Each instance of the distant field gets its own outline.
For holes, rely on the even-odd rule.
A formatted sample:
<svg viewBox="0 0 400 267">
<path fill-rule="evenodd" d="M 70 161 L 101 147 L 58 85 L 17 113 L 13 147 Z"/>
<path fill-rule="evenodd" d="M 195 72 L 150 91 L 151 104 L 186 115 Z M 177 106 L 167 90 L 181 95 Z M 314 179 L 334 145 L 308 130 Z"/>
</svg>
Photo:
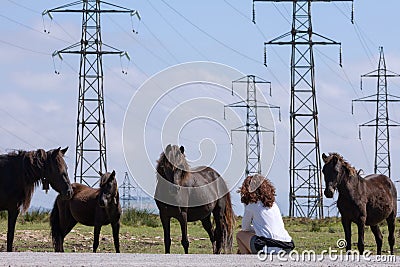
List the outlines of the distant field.
<svg viewBox="0 0 400 267">
<path fill-rule="evenodd" d="M 121 252 L 130 253 L 164 253 L 163 236 L 163 231 L 158 216 L 144 212 L 129 212 L 124 215 L 123 222 L 120 233 Z M 318 253 L 329 248 L 336 249 L 336 241 L 344 236 L 339 217 L 320 220 L 313 220 L 298 218 L 285 218 L 285 225 L 296 245 L 296 249 L 300 251 L 313 249 Z M 32 212 L 19 217 L 16 229 L 14 245 L 15 251 L 32 251 L 49 252 L 53 251 L 51 242 L 48 212 Z M 78 224 L 67 237 L 64 246 L 66 252 L 91 252 L 93 237 L 93 228 Z M 189 252 L 198 254 L 205 253 L 212 253 L 211 245 L 207 234 L 202 227 L 200 222 L 195 223 L 189 223 L 188 230 L 190 243 Z M 114 252 L 111 230 L 109 225 L 103 227 L 100 238 L 99 252 Z M 171 232 L 172 240 L 171 253 L 184 253 L 180 243 L 181 235 L 178 222 L 173 218 L 171 225 Z M 7 223 L 3 211 L 0 215 L 0 251 L 6 251 L 6 235 Z M 372 232 L 367 228 L 365 235 L 365 248 L 375 253 L 376 249 Z M 400 220 L 398 219 L 396 225 L 396 255 L 400 255 Z M 383 252 L 388 252 L 387 232 L 386 222 L 380 227 L 384 237 Z M 352 238 L 353 248 L 356 249 L 357 237 L 356 225 L 353 225 L 353 233 Z M 240 218 L 238 218 L 235 233 L 240 229 Z M 234 252 L 238 249 L 235 243 Z"/>
</svg>

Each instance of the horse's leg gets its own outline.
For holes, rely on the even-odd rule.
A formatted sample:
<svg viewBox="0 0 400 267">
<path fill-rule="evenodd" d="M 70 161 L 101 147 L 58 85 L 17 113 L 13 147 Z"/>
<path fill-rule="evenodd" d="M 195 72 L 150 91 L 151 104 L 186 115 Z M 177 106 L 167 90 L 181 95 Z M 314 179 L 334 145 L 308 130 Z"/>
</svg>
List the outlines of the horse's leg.
<svg viewBox="0 0 400 267">
<path fill-rule="evenodd" d="M 372 232 L 373 232 L 377 246 L 377 255 L 381 255 L 382 241 L 383 237 L 381 232 L 379 228 L 379 225 L 374 225 L 376 226 L 370 226 Z"/>
<path fill-rule="evenodd" d="M 212 244 L 213 250 L 214 253 L 216 248 L 215 241 L 212 227 L 211 218 L 211 214 L 205 218 L 201 220 L 203 227 L 207 232 L 209 236 L 210 240 Z"/>
<path fill-rule="evenodd" d="M 396 210 L 392 212 L 386 220 L 388 225 L 388 232 L 389 230 L 388 240 L 390 248 L 391 255 L 394 255 L 394 251 L 395 237 L 394 233 L 395 231 L 395 224 L 396 214 Z"/>
<path fill-rule="evenodd" d="M 357 222 L 358 232 L 358 242 L 357 246 L 360 253 L 361 254 L 363 254 L 364 250 L 364 241 L 365 223 L 365 217 L 361 217 L 359 221 Z"/>
<path fill-rule="evenodd" d="M 223 216 L 222 211 L 220 208 L 216 207 L 213 212 L 215 224 L 214 234 L 215 242 L 216 245 L 215 246 L 214 254 L 219 254 L 221 253 L 223 240 L 222 241 L 223 231 L 221 222 L 222 216 Z"/>
<path fill-rule="evenodd" d="M 7 252 L 11 252 L 12 250 L 14 237 L 16 221 L 19 214 L 19 210 L 17 209 L 13 210 L 8 210 L 8 222 L 7 241 Z"/>
<path fill-rule="evenodd" d="M 187 211 L 181 211 L 180 215 L 178 218 L 179 224 L 180 222 L 182 236 L 181 243 L 182 247 L 183 246 L 185 254 L 188 254 L 189 243 L 187 235 Z"/>
<path fill-rule="evenodd" d="M 71 210 L 65 205 L 63 209 L 59 212 L 60 216 L 60 225 L 59 223 L 60 229 L 60 235 L 58 239 L 56 242 L 55 251 L 58 252 L 64 252 L 64 246 L 63 248 L 64 239 L 77 223 L 75 219 L 72 215 Z"/>
<path fill-rule="evenodd" d="M 170 252 L 171 241 L 170 236 L 170 217 L 160 212 L 160 218 L 162 223 L 164 235 L 164 239 L 165 251 L 166 254 L 169 254 Z"/>
<path fill-rule="evenodd" d="M 350 251 L 351 249 L 351 221 L 342 217 L 341 220 L 342 225 L 344 230 L 346 243 L 346 251 Z"/>
<path fill-rule="evenodd" d="M 100 224 L 95 224 L 94 229 L 94 236 L 93 249 L 93 253 L 96 253 L 96 251 L 99 245 L 99 238 L 102 225 Z"/>
<path fill-rule="evenodd" d="M 119 220 L 118 222 L 114 223 L 111 224 L 112 228 L 114 244 L 116 252 L 116 253 L 120 253 L 119 235 L 120 224 Z"/>
</svg>

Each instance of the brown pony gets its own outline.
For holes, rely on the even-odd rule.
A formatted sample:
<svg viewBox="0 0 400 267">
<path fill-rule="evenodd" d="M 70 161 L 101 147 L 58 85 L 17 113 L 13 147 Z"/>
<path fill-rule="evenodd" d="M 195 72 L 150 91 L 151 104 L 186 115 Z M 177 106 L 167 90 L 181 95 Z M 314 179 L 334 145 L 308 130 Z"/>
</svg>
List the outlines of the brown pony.
<svg viewBox="0 0 400 267">
<path fill-rule="evenodd" d="M 336 189 L 339 194 L 337 202 L 337 206 L 342 217 L 341 219 L 345 234 L 346 244 L 346 250 L 351 250 L 351 222 L 357 223 L 358 229 L 358 249 L 361 254 L 364 252 L 364 231 L 365 225 L 370 226 L 371 230 L 374 234 L 377 246 L 377 254 L 380 255 L 382 246 L 382 234 L 379 228 L 379 223 L 385 219 L 387 221 L 389 233 L 388 240 L 391 254 L 395 253 L 393 249 L 395 241 L 394 230 L 395 232 L 395 221 L 397 209 L 397 192 L 395 186 L 388 176 L 380 174 L 372 174 L 362 179 L 358 171 L 342 158 L 338 153 L 333 153 L 327 156 L 323 153 L 322 157 L 325 164 L 322 170 L 325 178 L 326 188 L 324 193 L 327 198 L 332 198 Z"/>
<path fill-rule="evenodd" d="M 225 182 L 219 174 L 213 169 L 209 167 L 199 167 L 190 169 L 184 154 L 184 146 L 168 145 L 158 161 L 157 170 L 157 183 L 155 195 L 155 199 L 163 227 L 164 237 L 165 253 L 170 253 L 170 247 L 171 243 L 170 234 L 170 218 L 176 218 L 179 222 L 181 227 L 182 237 L 181 243 L 186 254 L 188 253 L 189 243 L 187 235 L 187 222 L 191 222 L 201 220 L 203 227 L 207 232 L 213 246 L 213 252 L 218 255 L 223 250 L 227 253 L 231 252 L 232 248 L 234 224 L 234 217 L 229 190 Z M 215 231 L 211 222 L 211 214 L 213 214 L 215 225 Z"/>
<path fill-rule="evenodd" d="M 63 242 L 65 237 L 78 222 L 88 226 L 94 226 L 94 235 L 93 252 L 96 252 L 99 244 L 99 237 L 102 225 L 107 225 L 111 223 L 113 235 L 114 244 L 116 252 L 120 253 L 119 244 L 119 231 L 120 225 L 121 207 L 119 202 L 119 198 L 117 182 L 115 176 L 115 170 L 111 173 L 101 174 L 100 188 L 94 189 L 85 185 L 77 183 L 72 183 L 73 195 L 70 200 L 64 200 L 59 196 L 56 200 L 50 216 L 51 233 L 55 252 L 64 252 Z"/>
<path fill-rule="evenodd" d="M 18 151 L 3 155 L 0 155 L 0 210 L 8 210 L 7 249 L 8 253 L 12 251 L 16 220 L 20 212 L 25 212 L 29 207 L 34 189 L 41 181 L 44 189 L 48 189 L 50 184 L 56 191 L 60 193 L 62 198 L 70 198 L 72 194 L 72 190 L 67 171 L 67 167 L 63 157 L 68 148 L 63 149 L 59 148 L 54 150 L 46 151 L 40 148 L 36 151 Z"/>
</svg>

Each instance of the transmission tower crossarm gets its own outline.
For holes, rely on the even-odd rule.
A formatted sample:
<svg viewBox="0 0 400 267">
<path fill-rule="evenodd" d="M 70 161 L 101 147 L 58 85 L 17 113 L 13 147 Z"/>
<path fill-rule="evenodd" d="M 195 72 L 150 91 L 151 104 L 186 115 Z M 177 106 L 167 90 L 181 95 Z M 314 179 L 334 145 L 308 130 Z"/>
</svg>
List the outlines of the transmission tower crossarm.
<svg viewBox="0 0 400 267">
<path fill-rule="evenodd" d="M 296 2 L 352 2 L 355 0 L 296 0 Z M 294 0 L 253 0 L 253 2 L 294 2 Z"/>
<path fill-rule="evenodd" d="M 81 8 L 79 9 L 69 9 L 72 7 L 82 5 L 86 2 L 88 2 L 87 0 L 85 1 L 77 1 L 67 4 L 51 9 L 43 11 L 42 15 L 45 15 L 49 13 L 80 13 L 85 12 L 87 11 Z M 103 1 L 98 1 L 100 5 L 101 4 L 107 6 L 107 5 L 117 9 L 106 9 L 96 10 L 92 10 L 89 12 L 96 13 L 127 13 L 136 14 L 137 12 L 138 11 L 134 10 L 123 7 L 110 3 Z M 96 2 L 94 1 L 88 1 L 91 2 Z"/>
<path fill-rule="evenodd" d="M 375 70 L 367 74 L 362 75 L 361 77 L 364 78 L 376 78 L 381 76 L 383 76 L 379 74 L 379 70 Z M 392 72 L 388 71 L 390 70 L 386 70 L 386 72 L 390 72 L 392 74 L 389 74 L 383 75 L 388 78 L 400 77 L 400 74 L 399 74 Z"/>
</svg>

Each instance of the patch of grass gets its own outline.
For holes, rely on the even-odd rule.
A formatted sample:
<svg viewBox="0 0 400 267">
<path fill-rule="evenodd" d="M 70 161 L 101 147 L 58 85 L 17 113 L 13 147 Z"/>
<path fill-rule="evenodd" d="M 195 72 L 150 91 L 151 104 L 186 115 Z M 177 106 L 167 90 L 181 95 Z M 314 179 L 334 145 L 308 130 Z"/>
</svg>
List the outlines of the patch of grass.
<svg viewBox="0 0 400 267">
<path fill-rule="evenodd" d="M 313 232 L 319 232 L 321 231 L 321 227 L 319 221 L 315 220 L 313 220 L 311 224 L 311 228 L 310 231 Z"/>
<path fill-rule="evenodd" d="M 7 211 L 3 210 L 4 211 L 0 211 L 0 220 L 6 220 L 7 218 Z"/>
<path fill-rule="evenodd" d="M 161 226 L 161 224 L 158 216 L 154 214 L 147 210 L 128 209 L 124 211 L 123 212 L 121 222 L 126 225 L 137 227 L 142 226 L 146 226 L 153 227 L 153 228 Z"/>
<path fill-rule="evenodd" d="M 26 223 L 45 222 L 49 222 L 49 218 L 50 214 L 48 210 L 40 209 L 41 208 L 32 210 L 26 212 L 20 216 L 19 217 L 19 221 L 22 223 Z"/>
</svg>

